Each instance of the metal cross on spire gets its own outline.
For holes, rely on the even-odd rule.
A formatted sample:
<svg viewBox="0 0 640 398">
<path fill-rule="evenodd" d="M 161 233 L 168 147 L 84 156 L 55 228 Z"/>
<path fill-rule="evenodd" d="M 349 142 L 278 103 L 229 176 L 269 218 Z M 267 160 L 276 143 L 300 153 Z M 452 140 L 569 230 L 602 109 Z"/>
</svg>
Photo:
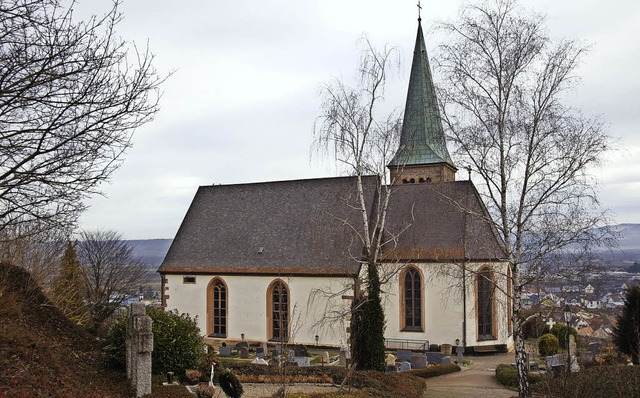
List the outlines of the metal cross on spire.
<svg viewBox="0 0 640 398">
<path fill-rule="evenodd" d="M 422 8 L 420 4 L 420 2 L 419 0 L 417 4 L 418 10 L 418 12 L 419 16 L 418 21 L 421 21 L 421 10 Z"/>
</svg>

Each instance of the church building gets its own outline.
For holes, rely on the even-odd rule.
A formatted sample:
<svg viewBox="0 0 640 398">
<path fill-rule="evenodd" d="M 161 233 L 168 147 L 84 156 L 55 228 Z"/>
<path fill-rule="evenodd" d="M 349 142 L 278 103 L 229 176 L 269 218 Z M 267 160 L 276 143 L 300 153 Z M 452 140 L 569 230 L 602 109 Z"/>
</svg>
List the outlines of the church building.
<svg viewBox="0 0 640 398">
<path fill-rule="evenodd" d="M 162 276 L 163 307 L 196 316 L 200 329 L 211 342 L 247 340 L 299 343 L 308 345 L 339 346 L 349 342 L 349 309 L 365 267 L 361 267 L 362 246 L 355 227 L 362 224 L 357 191 L 357 177 L 326 178 L 210 186 L 199 187 L 164 261 L 158 271 Z M 387 279 L 382 287 L 388 347 L 400 344 L 454 344 L 457 338 L 467 347 L 493 346 L 512 347 L 512 337 L 509 269 L 503 244 L 477 191 L 470 180 L 456 181 L 456 168 L 447 149 L 421 26 L 419 21 L 399 148 L 388 166 L 392 183 L 385 228 L 386 244 L 381 248 L 380 267 Z M 376 176 L 367 176 L 362 179 L 368 208 L 373 214 L 381 180 Z"/>
</svg>

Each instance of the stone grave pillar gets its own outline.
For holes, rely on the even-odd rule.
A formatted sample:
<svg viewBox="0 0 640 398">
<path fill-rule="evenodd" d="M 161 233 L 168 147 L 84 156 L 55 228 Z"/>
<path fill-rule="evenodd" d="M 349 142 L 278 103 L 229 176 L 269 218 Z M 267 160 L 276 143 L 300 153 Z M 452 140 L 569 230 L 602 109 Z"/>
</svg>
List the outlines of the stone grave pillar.
<svg viewBox="0 0 640 398">
<path fill-rule="evenodd" d="M 152 358 L 153 344 L 152 321 L 150 317 L 146 315 L 145 305 L 142 303 L 132 303 L 130 307 L 126 330 L 126 350 L 127 378 L 131 380 L 132 385 L 136 391 L 136 397 L 141 397 L 151 393 L 151 380 Z"/>
</svg>

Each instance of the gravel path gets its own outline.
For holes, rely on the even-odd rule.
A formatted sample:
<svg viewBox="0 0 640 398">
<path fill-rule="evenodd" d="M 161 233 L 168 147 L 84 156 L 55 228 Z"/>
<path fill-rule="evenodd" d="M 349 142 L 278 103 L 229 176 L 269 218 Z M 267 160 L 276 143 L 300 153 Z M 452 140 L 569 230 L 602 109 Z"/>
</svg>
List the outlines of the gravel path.
<svg viewBox="0 0 640 398">
<path fill-rule="evenodd" d="M 468 358 L 473 361 L 472 365 L 462 368 L 463 371 L 428 379 L 426 380 L 427 388 L 423 397 L 428 398 L 471 397 L 478 397 L 487 398 L 491 397 L 502 398 L 518 397 L 517 391 L 510 390 L 499 384 L 495 378 L 495 368 L 498 364 L 505 363 L 510 363 L 514 361 L 514 353 L 506 353 L 508 354 L 488 355 Z"/>
</svg>

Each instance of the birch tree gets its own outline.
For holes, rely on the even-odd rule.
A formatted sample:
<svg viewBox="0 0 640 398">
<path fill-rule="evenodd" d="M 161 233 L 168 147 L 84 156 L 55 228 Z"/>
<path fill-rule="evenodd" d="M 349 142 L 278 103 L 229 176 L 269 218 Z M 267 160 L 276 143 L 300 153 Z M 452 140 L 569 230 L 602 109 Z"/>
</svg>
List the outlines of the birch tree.
<svg viewBox="0 0 640 398">
<path fill-rule="evenodd" d="M 378 260 L 385 242 L 383 233 L 386 219 L 386 213 L 391 192 L 387 179 L 386 167 L 398 144 L 401 126 L 400 115 L 395 111 L 385 114 L 382 108 L 385 84 L 396 53 L 394 48 L 386 47 L 381 51 L 375 49 L 368 40 L 363 39 L 364 47 L 358 72 L 358 83 L 354 88 L 337 79 L 326 84 L 320 89 L 321 105 L 321 114 L 315 127 L 316 145 L 335 159 L 339 168 L 356 177 L 358 210 L 362 216 L 360 225 L 350 225 L 362 247 L 361 255 L 354 258 L 365 269 L 364 280 L 356 282 L 357 288 L 351 311 L 351 348 L 353 361 L 359 369 L 384 370 L 384 315 L 381 300 L 381 277 Z M 367 175 L 379 176 L 377 200 L 368 205 L 363 179 Z"/>
<path fill-rule="evenodd" d="M 566 94 L 579 82 L 575 72 L 587 49 L 579 43 L 571 40 L 552 41 L 545 32 L 543 16 L 519 8 L 516 0 L 485 0 L 463 6 L 458 22 L 442 24 L 441 28 L 448 34 L 446 44 L 442 45 L 439 61 L 439 75 L 444 83 L 440 93 L 442 119 L 458 159 L 471 165 L 475 172 L 473 178 L 493 218 L 495 226 L 505 242 L 510 263 L 512 294 L 512 314 L 520 397 L 531 396 L 526 365 L 521 300 L 523 289 L 552 270 L 551 258 L 562 253 L 576 253 L 603 242 L 608 238 L 606 213 L 600 210 L 590 171 L 599 164 L 610 145 L 601 120 L 596 117 L 587 117 L 566 103 Z"/>
</svg>

